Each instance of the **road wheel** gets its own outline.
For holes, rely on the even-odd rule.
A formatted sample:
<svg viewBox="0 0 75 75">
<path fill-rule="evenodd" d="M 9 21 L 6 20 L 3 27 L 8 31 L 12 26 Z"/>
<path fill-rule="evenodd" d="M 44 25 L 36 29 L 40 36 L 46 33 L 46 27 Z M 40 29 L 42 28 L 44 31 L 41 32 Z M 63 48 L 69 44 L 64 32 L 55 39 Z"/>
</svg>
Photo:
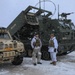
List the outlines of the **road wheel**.
<svg viewBox="0 0 75 75">
<path fill-rule="evenodd" d="M 67 55 L 67 52 L 63 52 L 65 53 L 62 53 L 62 55 Z"/>
<path fill-rule="evenodd" d="M 23 61 L 23 57 L 17 56 L 17 58 L 16 56 L 12 62 L 13 65 L 20 65 Z"/>
<path fill-rule="evenodd" d="M 32 57 L 32 50 L 28 50 L 28 56 L 31 57 Z"/>
<path fill-rule="evenodd" d="M 25 58 L 27 55 L 27 51 L 23 51 L 25 52 L 23 54 Z"/>
<path fill-rule="evenodd" d="M 45 51 L 43 51 L 42 54 L 42 59 L 47 60 L 51 59 L 50 58 L 50 56 L 49 52 Z"/>
</svg>

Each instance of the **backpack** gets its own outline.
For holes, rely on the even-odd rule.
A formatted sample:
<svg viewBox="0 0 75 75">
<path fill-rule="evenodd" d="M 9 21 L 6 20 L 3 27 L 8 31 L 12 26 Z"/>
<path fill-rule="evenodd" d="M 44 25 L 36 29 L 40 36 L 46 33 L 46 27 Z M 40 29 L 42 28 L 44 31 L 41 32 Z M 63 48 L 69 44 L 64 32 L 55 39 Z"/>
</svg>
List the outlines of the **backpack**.
<svg viewBox="0 0 75 75">
<path fill-rule="evenodd" d="M 53 40 L 49 40 L 49 45 L 50 47 L 54 47 L 54 41 Z"/>
</svg>

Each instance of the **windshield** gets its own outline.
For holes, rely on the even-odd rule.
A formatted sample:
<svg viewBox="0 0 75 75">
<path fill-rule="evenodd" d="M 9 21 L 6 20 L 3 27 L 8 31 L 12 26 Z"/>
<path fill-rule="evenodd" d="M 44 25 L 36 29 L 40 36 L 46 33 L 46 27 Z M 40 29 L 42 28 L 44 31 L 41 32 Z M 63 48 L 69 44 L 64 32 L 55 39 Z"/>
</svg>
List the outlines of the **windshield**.
<svg viewBox="0 0 75 75">
<path fill-rule="evenodd" d="M 10 35 L 9 37 L 8 33 L 0 33 L 0 39 L 10 39 Z"/>
</svg>

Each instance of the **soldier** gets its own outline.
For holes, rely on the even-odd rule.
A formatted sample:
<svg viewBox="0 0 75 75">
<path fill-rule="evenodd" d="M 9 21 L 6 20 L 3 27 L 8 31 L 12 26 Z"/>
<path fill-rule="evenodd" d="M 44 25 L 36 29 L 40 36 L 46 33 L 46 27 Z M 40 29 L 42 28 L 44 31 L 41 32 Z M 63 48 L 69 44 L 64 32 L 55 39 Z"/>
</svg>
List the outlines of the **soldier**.
<svg viewBox="0 0 75 75">
<path fill-rule="evenodd" d="M 31 41 L 31 46 L 33 50 L 32 57 L 33 63 L 34 65 L 41 64 L 43 63 L 40 62 L 41 56 L 41 51 L 40 51 L 42 46 L 41 39 L 40 41 L 39 34 L 36 33 Z M 37 60 L 36 58 L 37 56 Z"/>
<path fill-rule="evenodd" d="M 57 52 L 58 44 L 56 37 L 55 38 L 54 34 L 52 34 L 50 35 L 49 46 L 49 50 L 48 50 L 50 53 L 51 58 L 52 62 L 50 64 L 56 65 L 57 58 L 56 57 Z"/>
</svg>

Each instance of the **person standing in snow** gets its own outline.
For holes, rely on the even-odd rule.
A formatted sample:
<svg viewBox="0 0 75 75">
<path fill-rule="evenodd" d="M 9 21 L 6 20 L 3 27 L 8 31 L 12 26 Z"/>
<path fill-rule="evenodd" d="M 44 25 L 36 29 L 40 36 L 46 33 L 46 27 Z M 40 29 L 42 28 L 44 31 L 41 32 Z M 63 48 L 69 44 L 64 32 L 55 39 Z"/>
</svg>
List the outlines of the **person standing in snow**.
<svg viewBox="0 0 75 75">
<path fill-rule="evenodd" d="M 41 56 L 41 51 L 42 43 L 39 37 L 39 35 L 40 34 L 36 33 L 31 41 L 31 46 L 33 50 L 32 56 L 32 60 L 34 65 L 41 64 L 43 63 L 40 62 Z"/>
<path fill-rule="evenodd" d="M 56 57 L 58 46 L 58 42 L 56 38 L 53 33 L 50 35 L 49 45 L 48 49 L 49 48 L 48 52 L 49 50 L 52 62 L 50 64 L 56 65 L 57 58 Z"/>
</svg>

